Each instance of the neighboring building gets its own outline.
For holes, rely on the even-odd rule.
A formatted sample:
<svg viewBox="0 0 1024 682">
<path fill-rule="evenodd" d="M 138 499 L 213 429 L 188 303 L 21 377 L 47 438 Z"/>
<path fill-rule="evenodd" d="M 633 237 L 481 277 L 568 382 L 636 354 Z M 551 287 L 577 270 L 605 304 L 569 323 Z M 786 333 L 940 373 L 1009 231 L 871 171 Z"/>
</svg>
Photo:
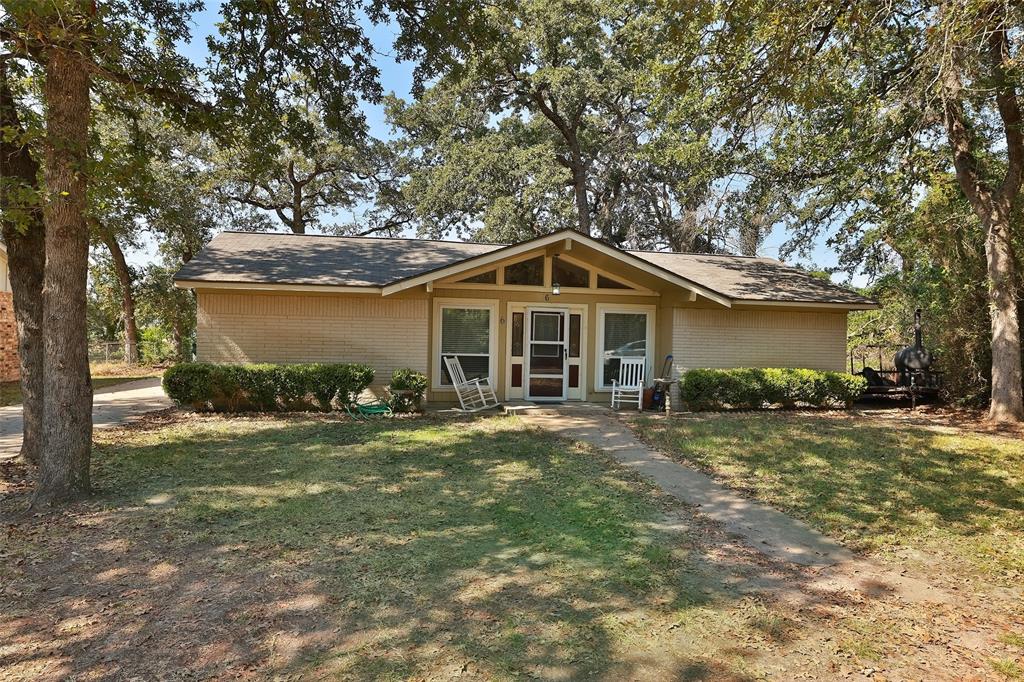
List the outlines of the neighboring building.
<svg viewBox="0 0 1024 682">
<path fill-rule="evenodd" d="M 695 367 L 781 366 L 842 371 L 845 367 L 848 310 L 877 308 L 876 302 L 771 259 L 718 255 L 625 251 L 573 231 L 564 231 L 517 244 L 501 245 L 421 240 L 226 232 L 219 235 L 175 276 L 177 286 L 196 290 L 198 301 L 197 340 L 199 360 L 214 362 L 361 362 L 376 367 L 377 385 L 386 384 L 394 368 L 411 367 L 430 377 L 429 400 L 454 401 L 454 393 L 443 368 L 442 355 L 458 355 L 468 376 L 489 375 L 501 400 L 606 400 L 621 357 L 645 355 L 649 377 L 655 377 L 668 353 L 674 355 L 676 373 Z"/>
<path fill-rule="evenodd" d="M 7 253 L 4 244 L 0 242 L 0 381 L 15 381 L 19 379 L 20 373 L 20 368 L 17 351 L 17 329 L 15 321 L 9 275 Z"/>
</svg>

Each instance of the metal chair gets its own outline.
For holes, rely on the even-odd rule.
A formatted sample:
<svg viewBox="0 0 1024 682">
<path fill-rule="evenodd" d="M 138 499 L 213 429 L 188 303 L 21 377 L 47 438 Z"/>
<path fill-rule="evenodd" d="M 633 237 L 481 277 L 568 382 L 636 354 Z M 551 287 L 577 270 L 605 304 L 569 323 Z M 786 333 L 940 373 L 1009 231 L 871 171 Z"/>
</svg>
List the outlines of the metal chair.
<svg viewBox="0 0 1024 682">
<path fill-rule="evenodd" d="M 460 362 L 457 356 L 445 356 L 443 359 L 456 391 L 462 410 L 468 412 L 475 412 L 495 407 L 500 404 L 488 378 L 478 378 L 467 380 Z"/>
<path fill-rule="evenodd" d="M 612 379 L 612 388 L 611 407 L 616 410 L 624 403 L 636 403 L 638 411 L 642 411 L 645 382 L 646 357 L 641 357 L 621 358 L 618 379 Z"/>
</svg>

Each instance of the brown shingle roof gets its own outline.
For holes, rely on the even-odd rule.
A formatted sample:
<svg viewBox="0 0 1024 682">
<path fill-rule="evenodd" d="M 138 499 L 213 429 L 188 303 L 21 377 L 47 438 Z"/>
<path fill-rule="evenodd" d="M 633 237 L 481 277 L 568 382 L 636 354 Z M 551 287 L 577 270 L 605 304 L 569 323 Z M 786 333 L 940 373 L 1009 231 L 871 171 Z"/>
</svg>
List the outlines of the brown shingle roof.
<svg viewBox="0 0 1024 682">
<path fill-rule="evenodd" d="M 215 237 L 199 254 L 176 274 L 175 280 L 220 283 L 313 285 L 361 287 L 380 287 L 423 274 L 501 249 L 506 245 L 427 240 L 264 233 L 223 232 Z M 736 301 L 761 301 L 871 305 L 870 299 L 772 259 L 717 255 L 640 251 L 629 251 L 636 257 Z"/>
<path fill-rule="evenodd" d="M 873 304 L 871 300 L 854 292 L 772 259 L 739 256 L 636 251 L 631 253 L 653 264 L 690 279 L 706 287 L 736 300 L 747 301 L 771 301 L 852 304 Z"/>
<path fill-rule="evenodd" d="M 223 232 L 218 235 L 194 258 L 176 274 L 174 279 L 222 283 L 265 283 L 365 287 L 377 287 L 497 249 L 502 246 L 466 243 L 419 240 L 301 235 L 286 233 L 255 233 Z"/>
</svg>

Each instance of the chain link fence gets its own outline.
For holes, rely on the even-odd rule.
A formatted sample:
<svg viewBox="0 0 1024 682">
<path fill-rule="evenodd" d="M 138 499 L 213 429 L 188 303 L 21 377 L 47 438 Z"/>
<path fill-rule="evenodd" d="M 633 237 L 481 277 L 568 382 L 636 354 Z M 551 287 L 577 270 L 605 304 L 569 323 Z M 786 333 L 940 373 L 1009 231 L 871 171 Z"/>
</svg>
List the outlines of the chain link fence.
<svg viewBox="0 0 1024 682">
<path fill-rule="evenodd" d="M 175 361 L 178 357 L 178 353 L 169 339 L 159 341 L 142 341 L 137 344 L 138 357 L 135 362 L 149 365 L 165 363 Z M 128 349 L 125 343 L 121 341 L 113 341 L 111 342 L 94 342 L 89 345 L 89 362 L 94 363 L 128 363 Z M 190 349 L 186 345 L 185 354 L 190 356 Z"/>
</svg>

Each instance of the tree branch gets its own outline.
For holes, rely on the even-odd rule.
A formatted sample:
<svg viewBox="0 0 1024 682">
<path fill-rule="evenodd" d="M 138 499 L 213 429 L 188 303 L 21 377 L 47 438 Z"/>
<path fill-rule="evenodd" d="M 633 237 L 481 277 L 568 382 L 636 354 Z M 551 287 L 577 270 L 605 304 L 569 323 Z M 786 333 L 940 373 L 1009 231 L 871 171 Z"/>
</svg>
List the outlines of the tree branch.
<svg viewBox="0 0 1024 682">
<path fill-rule="evenodd" d="M 1017 94 L 1011 80 L 1006 72 L 1006 64 L 1010 57 L 1009 39 L 1006 28 L 1002 26 L 989 35 L 989 55 L 997 80 L 995 99 L 1003 125 L 1007 147 L 1008 163 L 1006 174 L 999 190 L 998 200 L 1008 214 L 1017 197 L 1024 175 L 1024 135 L 1021 130 L 1022 117 Z"/>
</svg>

